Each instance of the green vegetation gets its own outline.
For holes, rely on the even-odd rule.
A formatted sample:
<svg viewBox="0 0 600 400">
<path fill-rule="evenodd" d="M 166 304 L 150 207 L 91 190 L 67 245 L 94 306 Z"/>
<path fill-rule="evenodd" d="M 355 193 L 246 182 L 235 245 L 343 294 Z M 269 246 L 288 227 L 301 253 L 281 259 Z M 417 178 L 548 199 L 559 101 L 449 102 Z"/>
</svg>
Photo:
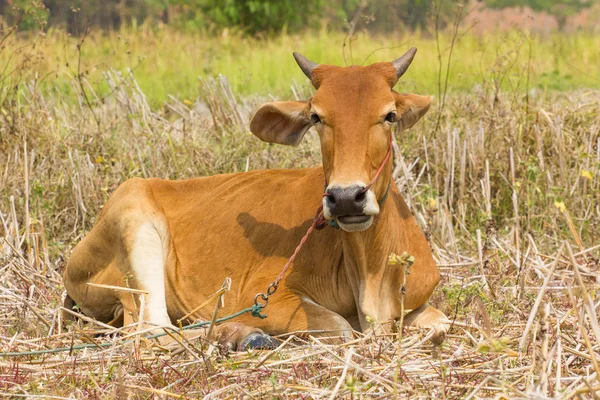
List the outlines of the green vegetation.
<svg viewBox="0 0 600 400">
<path fill-rule="evenodd" d="M 100 97 L 109 92 L 102 75 L 113 69 L 127 75 L 130 68 L 142 90 L 155 106 L 159 106 L 171 95 L 181 99 L 194 100 L 199 92 L 198 76 L 207 77 L 226 76 L 236 94 L 266 96 L 270 93 L 283 98 L 292 97 L 290 88 L 294 80 L 301 86 L 307 86 L 307 81 L 295 64 L 290 52 L 298 51 L 315 61 L 340 65 L 369 63 L 392 60 L 412 45 L 419 49 L 414 65 L 398 85 L 398 90 L 439 96 L 438 83 L 439 66 L 436 40 L 414 34 L 378 36 L 358 34 L 344 50 L 345 34 L 322 31 L 316 34 L 286 35 L 263 39 L 248 38 L 226 30 L 217 36 L 178 32 L 167 28 L 155 29 L 145 26 L 136 30 L 123 28 L 120 32 L 90 33 L 79 41 L 58 30 L 51 30 L 42 37 L 33 33 L 9 38 L 0 50 L 0 65 L 8 65 L 2 78 L 8 82 L 36 80 L 45 93 L 59 92 L 73 99 L 73 78 L 81 74 Z M 529 90 L 569 90 L 579 87 L 600 88 L 600 79 L 593 73 L 600 62 L 600 36 L 583 32 L 572 35 L 554 35 L 548 38 L 541 38 L 526 32 L 515 31 L 502 35 L 475 36 L 468 33 L 455 45 L 450 66 L 449 93 L 469 92 L 478 86 L 525 93 Z M 450 41 L 445 34 L 440 43 L 445 68 Z M 78 48 L 81 42 L 81 60 Z M 24 62 L 27 68 L 19 68 Z"/>
</svg>

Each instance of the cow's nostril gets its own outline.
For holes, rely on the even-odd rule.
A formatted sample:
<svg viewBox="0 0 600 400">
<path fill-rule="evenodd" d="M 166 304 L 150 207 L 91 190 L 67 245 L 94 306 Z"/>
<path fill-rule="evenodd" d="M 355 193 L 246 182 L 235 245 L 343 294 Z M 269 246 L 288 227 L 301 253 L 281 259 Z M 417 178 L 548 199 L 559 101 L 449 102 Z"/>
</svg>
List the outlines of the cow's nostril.
<svg viewBox="0 0 600 400">
<path fill-rule="evenodd" d="M 328 211 L 331 216 L 352 216 L 364 214 L 364 207 L 367 200 L 367 196 L 363 186 L 355 185 L 344 187 L 332 187 L 327 190 L 325 196 L 326 200 L 324 205 L 328 208 Z"/>
<path fill-rule="evenodd" d="M 356 195 L 355 200 L 358 203 L 362 203 L 366 198 L 366 192 L 362 190 Z"/>
</svg>

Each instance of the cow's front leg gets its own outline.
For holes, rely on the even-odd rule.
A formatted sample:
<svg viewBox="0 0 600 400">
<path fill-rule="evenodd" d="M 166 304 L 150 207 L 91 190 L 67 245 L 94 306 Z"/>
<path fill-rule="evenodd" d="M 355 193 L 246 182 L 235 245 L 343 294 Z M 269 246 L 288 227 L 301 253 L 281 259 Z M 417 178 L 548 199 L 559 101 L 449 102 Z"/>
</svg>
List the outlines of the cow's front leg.
<svg viewBox="0 0 600 400">
<path fill-rule="evenodd" d="M 250 349 L 272 349 L 278 346 L 278 342 L 259 328 L 246 325 L 240 322 L 228 322 L 215 327 L 215 337 L 220 345 L 231 350 L 242 351 Z"/>
<path fill-rule="evenodd" d="M 342 316 L 316 303 L 307 297 L 290 292 L 282 288 L 270 299 L 269 305 L 262 311 L 267 315 L 267 319 L 258 319 L 246 316 L 243 320 L 246 324 L 259 327 L 271 335 L 278 335 L 288 333 L 296 333 L 301 336 L 309 335 L 323 337 L 341 338 L 348 339 L 352 337 L 353 329 L 349 322 Z"/>
<path fill-rule="evenodd" d="M 244 351 L 250 349 L 274 349 L 279 343 L 269 335 L 260 329 L 240 322 L 231 321 L 223 323 L 215 326 L 210 340 L 218 343 L 218 345 L 231 351 Z M 180 331 L 173 335 L 182 334 L 187 340 L 206 340 L 208 328 L 193 329 Z M 160 343 L 165 344 L 172 343 L 175 339 L 168 335 L 160 337 Z"/>
<path fill-rule="evenodd" d="M 210 341 L 230 351 L 244 351 L 250 349 L 274 349 L 279 343 L 269 335 L 265 333 L 261 329 L 244 324 L 240 322 L 227 322 L 215 326 Z M 180 341 L 182 336 L 187 340 L 192 342 L 197 340 L 206 341 L 207 339 L 208 327 L 185 330 L 178 330 L 166 335 L 162 335 L 155 339 L 162 345 L 168 345 Z M 159 333 L 158 330 L 153 333 Z"/>
<path fill-rule="evenodd" d="M 227 322 L 216 326 L 212 338 L 222 346 L 231 350 L 242 351 L 253 348 L 262 349 L 273 349 L 280 343 L 271 336 L 289 333 L 294 333 L 300 336 L 315 336 L 346 340 L 352 337 L 352 327 L 346 319 L 338 314 L 319 305 L 307 298 L 289 292 L 281 289 L 270 300 L 269 305 L 262 311 L 268 318 L 262 319 L 246 314 L 231 322 Z M 206 338 L 207 328 L 187 330 L 179 332 L 188 339 Z M 163 345 L 174 341 L 170 336 L 163 336 L 160 340 Z"/>
</svg>

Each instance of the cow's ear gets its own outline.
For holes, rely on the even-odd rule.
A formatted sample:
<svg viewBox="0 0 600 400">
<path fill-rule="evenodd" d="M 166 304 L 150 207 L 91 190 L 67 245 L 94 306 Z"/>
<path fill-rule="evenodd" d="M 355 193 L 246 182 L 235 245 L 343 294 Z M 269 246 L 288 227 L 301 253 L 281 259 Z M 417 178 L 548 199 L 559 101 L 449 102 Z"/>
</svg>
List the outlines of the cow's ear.
<svg viewBox="0 0 600 400">
<path fill-rule="evenodd" d="M 424 96 L 413 94 L 403 94 L 395 93 L 397 111 L 399 127 L 400 130 L 404 130 L 411 127 L 426 114 L 433 99 L 433 96 Z"/>
<path fill-rule="evenodd" d="M 309 107 L 308 102 L 292 101 L 287 101 L 283 102 L 275 102 L 267 103 L 260 107 L 253 117 L 250 125 L 250 129 L 252 133 L 265 142 L 275 143 L 294 146 L 298 145 L 306 132 L 312 126 L 308 117 Z"/>
</svg>

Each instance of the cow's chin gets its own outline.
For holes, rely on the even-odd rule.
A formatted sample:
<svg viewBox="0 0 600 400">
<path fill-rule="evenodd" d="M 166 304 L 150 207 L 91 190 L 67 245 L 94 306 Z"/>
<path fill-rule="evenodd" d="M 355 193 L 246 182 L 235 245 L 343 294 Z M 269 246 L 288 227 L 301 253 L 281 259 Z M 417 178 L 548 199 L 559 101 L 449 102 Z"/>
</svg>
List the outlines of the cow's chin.
<svg viewBox="0 0 600 400">
<path fill-rule="evenodd" d="M 369 228 L 372 224 L 374 219 L 374 215 L 362 215 L 358 216 L 341 216 L 336 218 L 337 223 L 341 229 L 347 232 L 358 232 L 363 231 Z"/>
</svg>

